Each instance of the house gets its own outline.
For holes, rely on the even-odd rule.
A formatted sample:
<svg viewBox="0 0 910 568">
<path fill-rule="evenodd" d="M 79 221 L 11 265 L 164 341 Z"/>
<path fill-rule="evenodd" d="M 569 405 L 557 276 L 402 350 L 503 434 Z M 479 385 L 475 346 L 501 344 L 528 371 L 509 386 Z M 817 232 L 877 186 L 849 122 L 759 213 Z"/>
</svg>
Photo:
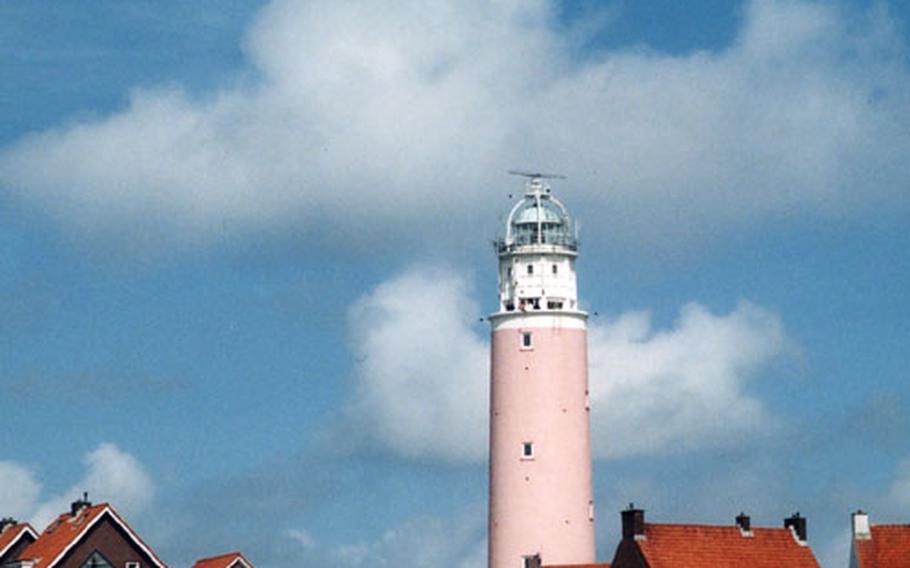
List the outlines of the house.
<svg viewBox="0 0 910 568">
<path fill-rule="evenodd" d="M 36 540 L 38 536 L 34 529 L 28 523 L 19 523 L 10 517 L 0 519 L 0 567 L 4 566 L 10 561 L 18 558 L 22 551 Z"/>
<path fill-rule="evenodd" d="M 238 551 L 221 555 L 197 560 L 192 568 L 254 568 L 252 564 Z"/>
<path fill-rule="evenodd" d="M 35 539 L 4 563 L 4 568 L 168 568 L 114 510 L 108 503 L 92 505 L 84 494 L 83 498 L 72 503 L 70 511 L 59 516 Z"/>
<path fill-rule="evenodd" d="M 910 524 L 871 525 L 868 514 L 862 511 L 858 511 L 852 515 L 852 539 L 850 563 L 850 568 L 910 568 Z"/>
<path fill-rule="evenodd" d="M 681 524 L 646 523 L 644 510 L 631 507 L 622 512 L 622 537 L 611 564 L 613 568 L 692 568 L 708 566 L 715 568 L 820 568 L 807 541 L 806 519 L 797 514 L 784 520 L 783 528 L 753 528 L 749 517 L 743 513 L 738 516 L 734 525 L 724 526 Z"/>
<path fill-rule="evenodd" d="M 108 503 L 93 505 L 85 493 L 82 498 L 72 503 L 70 511 L 60 515 L 44 529 L 39 536 L 29 524 L 20 523 L 8 518 L 0 519 L 0 568 L 168 568 L 149 546 L 143 541 Z M 203 559 L 196 562 L 193 568 L 255 568 L 239 551 L 227 554 Z"/>
</svg>

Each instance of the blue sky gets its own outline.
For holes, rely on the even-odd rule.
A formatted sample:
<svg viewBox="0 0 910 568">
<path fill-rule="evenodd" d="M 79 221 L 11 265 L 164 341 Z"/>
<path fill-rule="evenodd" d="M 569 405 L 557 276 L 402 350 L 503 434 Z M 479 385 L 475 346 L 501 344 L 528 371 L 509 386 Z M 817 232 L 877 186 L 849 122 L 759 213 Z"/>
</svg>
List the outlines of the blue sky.
<svg viewBox="0 0 910 568">
<path fill-rule="evenodd" d="M 486 324 L 478 320 L 495 304 L 495 260 L 489 244 L 522 181 L 504 174 L 511 168 L 554 170 L 569 176 L 554 188 L 581 222 L 580 292 L 591 319 L 591 371 L 599 557 L 609 561 L 618 538 L 618 510 L 633 500 L 655 521 L 729 523 L 743 509 L 760 525 L 775 525 L 797 509 L 809 518 L 810 541 L 826 568 L 847 563 L 849 513 L 862 506 L 876 522 L 907 522 L 910 494 L 908 346 L 910 78 L 907 56 L 910 10 L 899 2 L 545 2 L 335 3 L 333 2 L 0 2 L 0 412 L 8 425 L 0 436 L 0 513 L 42 522 L 87 488 L 95 500 L 111 500 L 172 567 L 238 547 L 260 567 L 387 564 L 480 566 L 484 561 Z"/>
</svg>

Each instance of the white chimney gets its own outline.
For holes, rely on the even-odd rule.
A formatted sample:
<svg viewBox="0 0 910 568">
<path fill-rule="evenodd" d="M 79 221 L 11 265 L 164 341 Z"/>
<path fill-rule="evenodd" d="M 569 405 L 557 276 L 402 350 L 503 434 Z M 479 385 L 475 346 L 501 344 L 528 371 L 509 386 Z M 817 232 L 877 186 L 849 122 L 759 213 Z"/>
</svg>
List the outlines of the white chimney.
<svg viewBox="0 0 910 568">
<path fill-rule="evenodd" d="M 853 538 L 856 540 L 866 540 L 871 539 L 871 533 L 868 514 L 860 510 L 859 510 L 852 514 L 852 526 Z"/>
</svg>

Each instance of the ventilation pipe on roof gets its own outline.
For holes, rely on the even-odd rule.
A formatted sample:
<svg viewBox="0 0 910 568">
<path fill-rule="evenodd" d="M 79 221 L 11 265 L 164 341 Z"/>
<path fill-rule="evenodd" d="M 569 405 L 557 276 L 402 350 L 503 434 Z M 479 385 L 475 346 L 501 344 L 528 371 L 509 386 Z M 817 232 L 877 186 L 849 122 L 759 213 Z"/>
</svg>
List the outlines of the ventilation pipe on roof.
<svg viewBox="0 0 910 568">
<path fill-rule="evenodd" d="M 856 540 L 866 540 L 871 539 L 871 532 L 868 514 L 861 510 L 858 510 L 852 514 L 852 528 L 853 538 Z"/>
<path fill-rule="evenodd" d="M 0 533 L 5 532 L 8 528 L 17 524 L 17 522 L 14 518 L 10 517 L 6 517 L 1 519 L 0 520 Z"/>
<path fill-rule="evenodd" d="M 88 501 L 88 493 L 84 491 L 82 499 L 77 500 L 71 503 L 71 516 L 74 517 L 78 516 L 81 512 L 92 505 L 92 503 Z"/>
<path fill-rule="evenodd" d="M 630 503 L 628 508 L 621 512 L 623 539 L 632 538 L 630 539 L 641 540 L 645 538 L 645 533 L 644 510 L 635 508 L 634 504 Z"/>
<path fill-rule="evenodd" d="M 801 544 L 805 544 L 807 540 L 807 531 L 806 518 L 801 516 L 799 512 L 797 512 L 792 516 L 784 519 L 784 527 L 791 529 L 797 541 Z"/>
</svg>

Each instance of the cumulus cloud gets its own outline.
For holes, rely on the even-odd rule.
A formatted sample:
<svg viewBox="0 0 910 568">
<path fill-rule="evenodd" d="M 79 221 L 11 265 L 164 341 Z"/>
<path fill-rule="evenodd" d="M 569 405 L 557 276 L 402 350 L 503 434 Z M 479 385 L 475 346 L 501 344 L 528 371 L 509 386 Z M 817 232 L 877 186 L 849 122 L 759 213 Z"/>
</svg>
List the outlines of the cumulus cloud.
<svg viewBox="0 0 910 568">
<path fill-rule="evenodd" d="M 486 565 L 486 521 L 485 508 L 473 507 L 446 518 L 420 518 L 411 520 L 384 532 L 378 540 L 337 546 L 328 552 L 327 556 L 333 565 L 350 566 L 453 566 L 460 568 L 480 568 Z"/>
<path fill-rule="evenodd" d="M 476 302 L 471 299 L 465 279 L 454 271 L 443 269 L 414 269 L 383 283 L 361 298 L 350 310 L 349 318 L 355 355 L 357 380 L 355 400 L 349 410 L 349 416 L 376 441 L 402 455 L 459 461 L 476 459 L 482 449 L 487 427 L 488 366 L 486 345 L 471 328 L 481 312 Z"/>
<path fill-rule="evenodd" d="M 211 236 L 225 229 L 256 230 L 266 225 L 320 230 L 340 242 L 431 230 L 446 222 L 475 225 L 477 204 L 489 203 L 490 185 L 506 183 L 499 174 L 508 167 L 531 165 L 572 173 L 572 186 L 584 189 L 575 200 L 617 236 L 641 239 L 688 235 L 795 213 L 836 214 L 860 205 L 905 206 L 910 140 L 910 84 L 902 39 L 883 7 L 861 13 L 829 4 L 791 0 L 752 1 L 745 7 L 740 29 L 731 45 L 713 52 L 666 54 L 643 48 L 582 54 L 571 41 L 578 35 L 558 22 L 556 3 L 545 1 L 352 2 L 273 0 L 249 29 L 244 48 L 260 82 L 194 99 L 177 88 L 135 92 L 124 111 L 29 136 L 0 153 L 0 183 L 25 202 L 35 204 L 69 223 L 94 231 L 122 227 L 157 226 L 179 235 Z"/>
<path fill-rule="evenodd" d="M 2 514 L 20 518 L 31 512 L 41 490 L 41 484 L 36 480 L 32 471 L 22 465 L 9 461 L 2 461 L 0 465 L 0 510 Z"/>
<path fill-rule="evenodd" d="M 705 307 L 695 303 L 684 306 L 672 329 L 663 331 L 653 330 L 648 313 L 627 313 L 605 324 L 592 325 L 590 332 L 590 386 L 592 398 L 592 427 L 595 455 L 609 457 L 720 445 L 737 441 L 768 427 L 770 420 L 760 400 L 747 393 L 746 387 L 756 373 L 782 353 L 784 346 L 784 331 L 778 315 L 748 302 L 742 302 L 727 315 L 714 315 Z"/>
<path fill-rule="evenodd" d="M 121 514 L 129 516 L 141 512 L 150 502 L 154 493 L 154 484 L 144 467 L 135 457 L 121 450 L 114 444 L 104 443 L 84 456 L 86 471 L 83 479 L 58 496 L 42 498 L 42 485 L 30 470 L 13 462 L 0 462 L 0 508 L 4 513 L 26 518 L 40 530 L 58 515 L 68 510 L 70 502 L 87 490 L 93 502 L 111 502 Z"/>
<path fill-rule="evenodd" d="M 631 312 L 589 327 L 590 390 L 593 408 L 591 423 L 595 457 L 605 458 L 662 453 L 673 450 L 705 448 L 740 443 L 745 437 L 766 431 L 770 418 L 760 399 L 749 393 L 749 386 L 761 370 L 784 353 L 786 337 L 779 317 L 769 310 L 744 301 L 728 314 L 718 316 L 696 302 L 685 306 L 671 329 L 654 330 L 647 312 Z M 400 456 L 456 461 L 480 461 L 487 457 L 489 346 L 475 328 L 477 308 L 464 277 L 451 270 L 414 268 L 384 283 L 360 299 L 349 316 L 356 359 L 357 398 L 347 411 L 366 439 Z"/>
</svg>

